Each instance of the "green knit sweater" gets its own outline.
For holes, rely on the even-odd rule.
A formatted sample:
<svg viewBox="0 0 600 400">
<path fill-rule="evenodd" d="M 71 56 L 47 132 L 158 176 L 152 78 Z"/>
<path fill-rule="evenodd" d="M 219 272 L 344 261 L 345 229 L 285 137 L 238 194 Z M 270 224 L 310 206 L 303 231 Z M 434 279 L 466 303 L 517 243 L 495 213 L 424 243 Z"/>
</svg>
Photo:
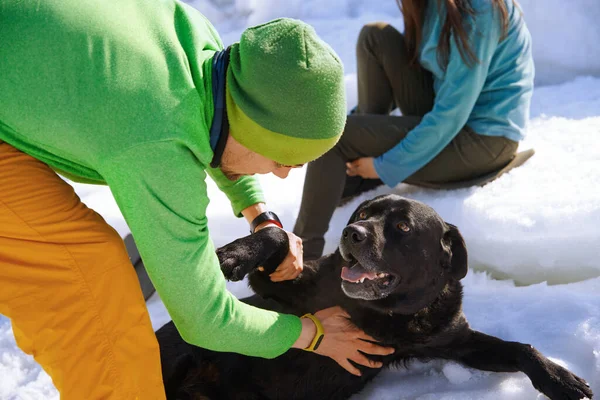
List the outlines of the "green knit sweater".
<svg viewBox="0 0 600 400">
<path fill-rule="evenodd" d="M 149 274 L 184 340 L 201 347 L 269 358 L 278 356 L 290 348 L 300 334 L 301 324 L 297 317 L 257 309 L 241 303 L 227 291 L 209 234 L 206 213 L 208 202 L 205 180 L 208 173 L 230 200 L 236 215 L 248 206 L 264 200 L 257 180 L 248 176 L 231 183 L 220 171 L 208 168 L 213 155 L 209 142 L 209 130 L 212 120 L 211 60 L 214 52 L 223 48 L 220 38 L 209 22 L 197 11 L 176 0 L 0 0 L 0 139 L 33 156 L 75 181 L 108 184 L 135 238 Z"/>
</svg>

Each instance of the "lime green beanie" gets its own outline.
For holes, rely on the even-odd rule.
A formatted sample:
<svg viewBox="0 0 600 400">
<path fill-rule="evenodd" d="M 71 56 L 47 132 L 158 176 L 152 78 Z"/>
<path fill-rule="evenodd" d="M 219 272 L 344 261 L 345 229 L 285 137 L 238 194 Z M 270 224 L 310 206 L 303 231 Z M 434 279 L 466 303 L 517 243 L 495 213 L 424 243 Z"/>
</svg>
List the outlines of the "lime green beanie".
<svg viewBox="0 0 600 400">
<path fill-rule="evenodd" d="M 333 50 L 317 36 L 313 28 L 299 20 L 283 18 L 247 29 L 242 35 L 240 42 L 231 46 L 229 67 L 227 73 L 227 109 L 231 135 L 244 146 L 257 153 L 284 165 L 298 165 L 314 160 L 332 148 L 341 136 L 346 121 L 346 110 L 343 65 Z"/>
</svg>

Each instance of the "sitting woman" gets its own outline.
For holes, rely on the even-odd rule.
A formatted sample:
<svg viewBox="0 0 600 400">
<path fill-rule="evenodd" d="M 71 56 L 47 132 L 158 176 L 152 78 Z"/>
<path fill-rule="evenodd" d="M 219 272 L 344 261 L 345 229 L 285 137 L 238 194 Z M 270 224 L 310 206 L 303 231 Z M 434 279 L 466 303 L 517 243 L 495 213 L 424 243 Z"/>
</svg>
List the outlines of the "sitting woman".
<svg viewBox="0 0 600 400">
<path fill-rule="evenodd" d="M 345 131 L 337 145 L 322 157 L 308 165 L 301 206 L 294 233 L 304 240 L 304 259 L 314 259 L 322 254 L 325 235 L 332 215 L 343 195 L 351 195 L 382 182 L 391 187 L 403 182 L 414 184 L 448 183 L 473 179 L 502 169 L 514 157 L 528 118 L 533 87 L 534 71 L 531 49 L 531 38 L 520 9 L 514 0 L 398 0 L 404 19 L 405 31 L 404 35 L 386 23 L 369 24 L 362 28 L 357 45 L 358 106 L 347 120 Z M 398 106 L 403 116 L 389 116 L 390 112 Z M 356 179 L 363 180 L 362 184 L 356 185 Z M 347 182 L 355 184 L 345 188 Z"/>
</svg>

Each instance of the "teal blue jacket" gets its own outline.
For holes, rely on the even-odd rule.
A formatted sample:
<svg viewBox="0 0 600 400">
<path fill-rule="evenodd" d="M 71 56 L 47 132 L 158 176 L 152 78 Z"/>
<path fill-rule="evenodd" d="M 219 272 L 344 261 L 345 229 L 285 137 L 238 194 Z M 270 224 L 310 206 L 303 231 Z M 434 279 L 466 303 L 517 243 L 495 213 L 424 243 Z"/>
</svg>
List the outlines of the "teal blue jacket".
<svg viewBox="0 0 600 400">
<path fill-rule="evenodd" d="M 512 0 L 506 0 L 509 18 L 507 35 L 502 38 L 502 27 L 499 15 L 489 0 L 471 0 L 477 16 L 469 19 L 469 42 L 479 63 L 471 67 L 467 66 L 462 58 L 452 34 L 450 42 L 450 51 L 448 63 L 445 69 L 438 63 L 437 50 L 440 34 L 445 18 L 445 11 L 438 12 L 437 1 L 430 0 L 424 21 L 422 41 L 419 56 L 421 66 L 432 73 L 434 81 L 435 100 L 433 108 L 411 132 L 396 146 L 374 160 L 376 172 L 386 184 L 393 187 L 413 174 L 438 155 L 452 140 L 466 124 L 480 135 L 502 136 L 515 141 L 522 140 L 526 123 L 529 117 L 530 103 L 533 90 L 534 70 L 530 35 L 520 10 Z"/>
</svg>

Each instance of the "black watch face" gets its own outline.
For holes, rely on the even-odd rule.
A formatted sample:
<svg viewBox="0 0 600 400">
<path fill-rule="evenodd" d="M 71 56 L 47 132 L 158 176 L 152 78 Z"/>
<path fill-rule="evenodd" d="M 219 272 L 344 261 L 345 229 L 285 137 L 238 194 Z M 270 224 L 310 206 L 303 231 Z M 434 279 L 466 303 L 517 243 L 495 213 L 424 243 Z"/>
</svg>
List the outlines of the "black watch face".
<svg viewBox="0 0 600 400">
<path fill-rule="evenodd" d="M 251 233 L 255 233 L 254 232 L 257 226 L 267 221 L 273 221 L 277 222 L 280 226 L 282 226 L 281 222 L 278 217 L 275 213 L 270 211 L 266 211 L 257 216 L 251 224 Z"/>
</svg>

